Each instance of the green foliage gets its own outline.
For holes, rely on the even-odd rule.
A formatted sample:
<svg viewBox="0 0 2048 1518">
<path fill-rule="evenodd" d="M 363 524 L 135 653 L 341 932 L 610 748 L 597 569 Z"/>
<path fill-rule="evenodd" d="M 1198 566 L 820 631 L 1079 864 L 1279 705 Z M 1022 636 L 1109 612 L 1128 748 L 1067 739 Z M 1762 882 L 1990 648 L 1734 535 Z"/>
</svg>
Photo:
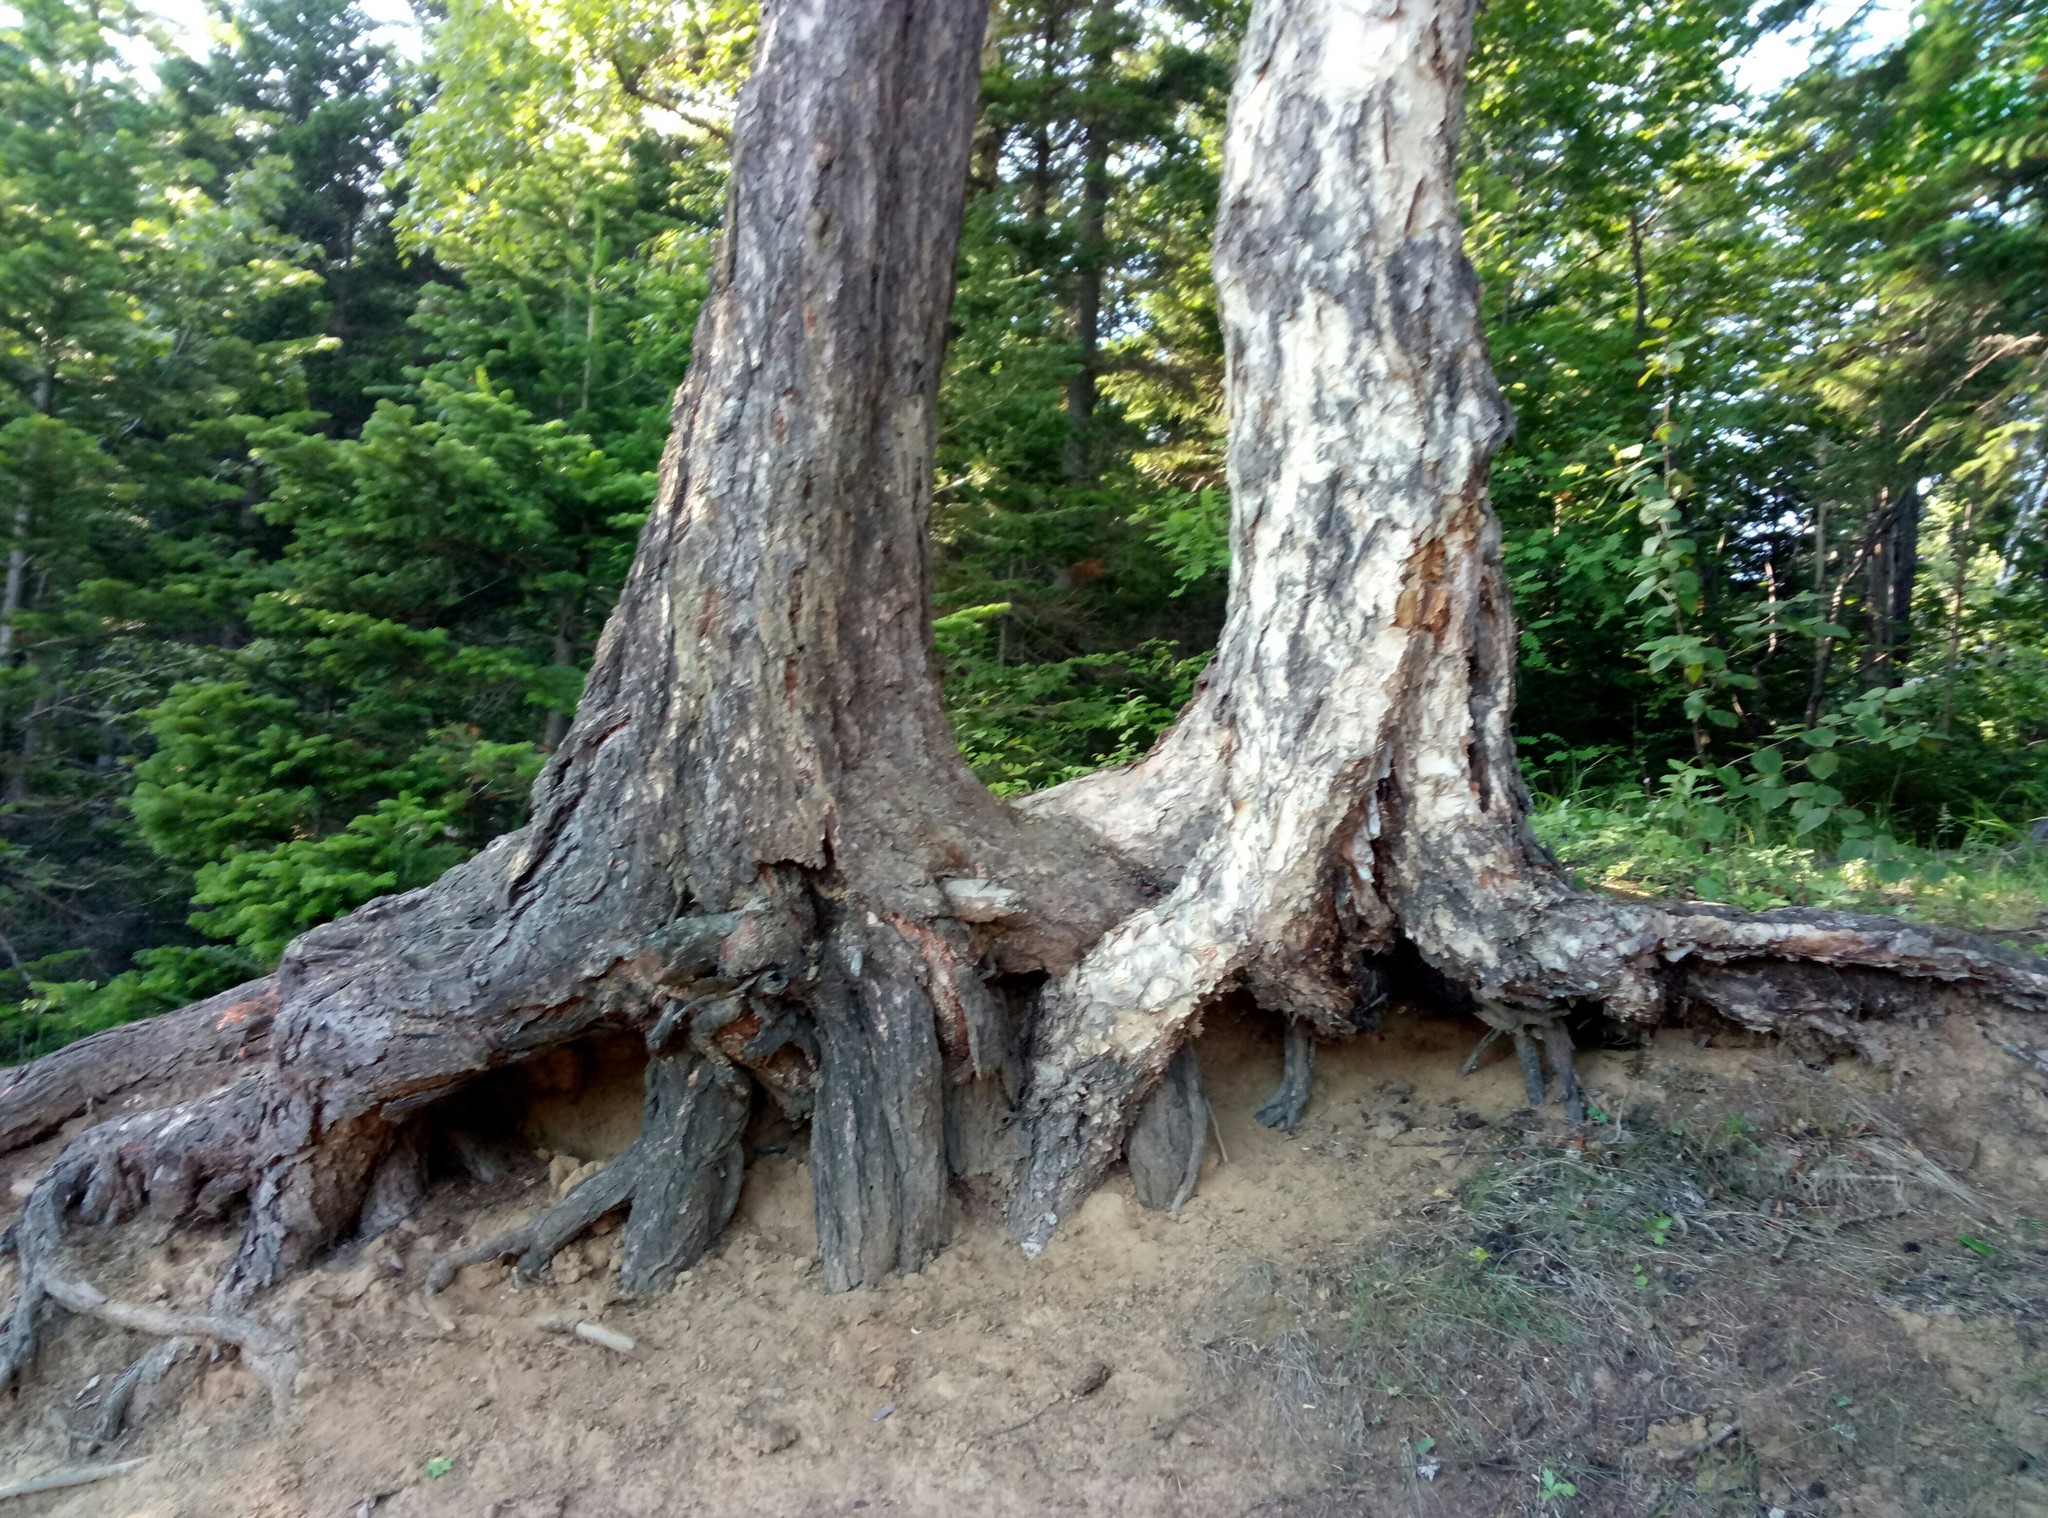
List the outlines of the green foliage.
<svg viewBox="0 0 2048 1518">
<path fill-rule="evenodd" d="M 1933 850 L 1865 820 L 1842 820 L 1840 813 L 1859 810 L 1821 802 L 1834 815 L 1811 826 L 1768 797 L 1808 785 L 1752 786 L 1746 794 L 1730 794 L 1713 773 L 1685 765 L 1649 793 L 1632 784 L 1602 786 L 1591 779 L 1564 793 L 1538 794 L 1534 822 L 1537 835 L 1583 884 L 1638 895 L 1690 895 L 1755 909 L 1799 905 L 1895 913 L 1991 933 L 2031 932 L 2048 905 L 2048 852 L 2030 844 L 2025 831 L 1988 814 L 1957 823 L 1955 845 Z"/>
<path fill-rule="evenodd" d="M 996 794 L 1011 794 L 1050 786 L 1108 764 L 1126 763 L 1142 755 L 1190 697 L 1206 656 L 1181 656 L 1171 645 L 1157 640 L 1125 653 L 1088 655 L 1030 664 L 1002 664 L 991 658 L 991 623 L 1008 614 L 1009 606 L 999 603 L 954 612 L 934 624 L 946 675 L 946 696 L 964 757 Z"/>
<path fill-rule="evenodd" d="M 702 291 L 723 163 L 619 117 L 607 138 L 566 121 L 550 163 L 567 198 L 493 207 L 455 181 L 435 153 L 476 133 L 455 117 L 494 98 L 496 34 L 443 37 L 457 60 L 416 129 L 409 102 L 420 92 L 349 4 L 290 7 L 249 0 L 214 54 L 166 59 L 157 88 L 117 64 L 114 43 L 138 30 L 124 11 L 77 12 L 61 1 L 33 8 L 0 58 L 9 221 L 0 266 L 0 488 L 22 503 L 12 542 L 28 567 L 0 666 L 0 717 L 12 755 L 0 828 L 0 898 L 18 1002 L 0 1002 L 0 1023 L 23 1052 L 184 1000 L 267 967 L 295 933 L 384 892 L 420 886 L 522 818 L 528 786 L 577 701 L 583 667 L 631 554 Z M 735 9 L 722 53 L 728 78 L 752 22 Z M 410 133 L 402 235 L 389 170 Z"/>
</svg>

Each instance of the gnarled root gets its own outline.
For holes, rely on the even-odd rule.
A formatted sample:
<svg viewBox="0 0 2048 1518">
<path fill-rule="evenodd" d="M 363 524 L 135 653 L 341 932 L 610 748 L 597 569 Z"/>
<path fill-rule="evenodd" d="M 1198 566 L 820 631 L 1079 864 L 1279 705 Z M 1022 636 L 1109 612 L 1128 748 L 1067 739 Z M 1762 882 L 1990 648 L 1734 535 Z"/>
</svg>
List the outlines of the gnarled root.
<svg viewBox="0 0 2048 1518">
<path fill-rule="evenodd" d="M 182 1337 L 165 1340 L 137 1359 L 113 1382 L 99 1399 L 91 1429 L 81 1437 L 92 1449 L 114 1442 L 129 1428 L 143 1423 L 158 1404 L 173 1396 L 191 1371 L 196 1370 L 202 1342 Z"/>
<path fill-rule="evenodd" d="M 0 1071 L 0 1153 L 31 1142 L 78 1115 L 124 1095 L 179 1087 L 224 1085 L 239 1077 L 265 1050 L 278 999 L 275 976 L 243 984 L 173 1013 L 107 1029 L 13 1070 Z"/>
<path fill-rule="evenodd" d="M 0 1347 L 0 1387 L 12 1383 L 33 1355 L 44 1305 L 48 1302 L 76 1314 L 96 1317 L 122 1329 L 156 1336 L 166 1341 L 126 1372 L 109 1393 L 96 1436 L 113 1437 L 125 1420 L 134 1398 L 190 1353 L 198 1340 L 235 1346 L 244 1362 L 268 1384 L 274 1424 L 282 1425 L 288 1415 L 297 1359 L 289 1337 L 257 1320 L 225 1308 L 217 1296 L 214 1310 L 202 1313 L 176 1311 L 116 1300 L 68 1269 L 62 1255 L 62 1217 L 86 1189 L 90 1172 L 84 1166 L 61 1167 L 33 1191 L 14 1234 L 21 1272 L 17 1300 Z"/>
<path fill-rule="evenodd" d="M 1812 1038 L 1881 1063 L 1886 1057 L 1881 1021 L 1953 1000 L 1986 1000 L 2024 1011 L 2048 1011 L 2048 962 L 1961 932 L 1883 918 L 1797 908 L 1753 914 L 1709 904 L 1651 905 L 1570 892 L 1550 881 L 1534 900 L 1506 900 L 1493 915 L 1520 923 L 1513 956 L 1472 963 L 1446 951 L 1434 971 L 1448 983 L 1479 988 L 1478 1014 L 1514 1044 L 1532 1108 L 1554 1098 L 1574 1125 L 1585 1122 L 1586 1105 L 1565 1020 L 1576 1009 L 1596 1004 L 1621 1020 L 1652 1026 L 1700 1011 L 1773 1036 Z M 1011 1226 L 1030 1255 L 1042 1250 L 1062 1218 L 1098 1181 L 1163 1068 L 1181 1046 L 1201 1009 L 1230 987 L 1229 977 L 1158 974 L 1148 981 L 1110 967 L 1093 970 L 1093 1007 L 1070 987 L 1054 987 L 1025 1104 L 1034 1146 L 1010 1203 Z M 1291 1057 L 1287 1079 L 1260 1116 L 1285 1117 L 1293 1096 L 1306 1089 L 1307 1060 Z M 1095 989 L 1105 984 L 1125 998 L 1119 1002 Z M 1234 956 L 1219 947 L 1213 958 L 1226 966 Z"/>
<path fill-rule="evenodd" d="M 1170 1061 L 1161 1080 L 1141 1106 L 1127 1143 L 1126 1157 L 1140 1203 L 1149 1209 L 1176 1214 L 1194 1192 L 1205 1153 L 1210 1110 L 1193 1046 L 1184 1044 Z"/>
<path fill-rule="evenodd" d="M 1307 1026 L 1297 1019 L 1289 1019 L 1286 1023 L 1282 1080 L 1271 1096 L 1255 1113 L 1255 1120 L 1265 1127 L 1280 1129 L 1291 1134 L 1297 1130 L 1305 1114 L 1312 1090 L 1315 1050 L 1313 1035 Z"/>
</svg>

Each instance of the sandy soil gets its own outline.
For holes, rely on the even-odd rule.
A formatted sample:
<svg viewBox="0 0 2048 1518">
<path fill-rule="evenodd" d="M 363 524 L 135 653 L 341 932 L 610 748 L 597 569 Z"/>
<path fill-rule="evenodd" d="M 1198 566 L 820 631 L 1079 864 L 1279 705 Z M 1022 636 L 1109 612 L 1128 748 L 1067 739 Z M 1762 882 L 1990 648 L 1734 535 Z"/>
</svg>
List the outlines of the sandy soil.
<svg viewBox="0 0 2048 1518">
<path fill-rule="evenodd" d="M 515 1291 L 502 1267 L 471 1267 L 431 1310 L 418 1294 L 424 1264 L 447 1247 L 525 1217 L 578 1167 L 627 1141 L 637 1098 L 630 1069 L 610 1070 L 581 1096 L 536 1104 L 530 1122 L 541 1146 L 493 1186 L 438 1181 L 425 1211 L 386 1239 L 344 1250 L 281 1294 L 275 1315 L 299 1336 L 303 1366 L 291 1425 L 272 1433 L 259 1383 L 231 1358 L 210 1367 L 177 1406 L 118 1452 L 147 1462 L 118 1481 L 8 1504 L 10 1514 L 163 1518 L 467 1515 L 519 1518 L 692 1514 L 1217 1514 L 1294 1511 L 1341 1476 L 1333 1446 L 1272 1415 L 1267 1392 L 1218 1374 L 1201 1348 L 1222 1303 L 1257 1271 L 1335 1269 L 1451 1193 L 1483 1156 L 1489 1131 L 1525 1102 L 1511 1058 L 1456 1078 L 1477 1028 L 1467 1020 L 1405 1011 L 1381 1033 L 1323 1053 L 1309 1119 L 1294 1137 L 1257 1128 L 1250 1116 L 1280 1073 L 1277 1027 L 1215 1018 L 1199 1046 L 1220 1129 L 1196 1196 L 1178 1218 L 1143 1212 L 1119 1170 L 1036 1263 L 1007 1245 L 989 1201 L 963 1194 L 956 1244 L 926 1271 L 877 1291 L 830 1297 L 819 1287 L 800 1140 L 754 1158 L 738 1216 L 720 1246 L 666 1299 L 626 1300 L 612 1290 L 608 1236 L 571 1246 L 549 1287 Z M 1959 1018 L 1920 1037 L 1899 1075 L 1834 1064 L 1811 1076 L 1915 1092 L 1931 1136 L 2012 1195 L 2048 1195 L 2048 1096 L 2001 1064 L 1979 1030 Z M 0 1420 L 0 1485 L 69 1463 L 60 1410 L 145 1347 L 131 1336 L 69 1322 Z M 1587 1054 L 1583 1073 L 1595 1100 L 1617 1111 L 1639 1100 L 1734 1088 L 1792 1062 L 1780 1049 L 1700 1047 L 1690 1033 L 1668 1032 L 1651 1049 Z M 80 1263 L 121 1294 L 196 1302 L 231 1239 L 178 1233 L 148 1253 L 80 1239 Z M 1964 1384 L 2005 1386 L 2025 1367 L 2010 1342 L 1944 1331 L 1935 1316 L 1906 1323 L 1920 1358 L 1899 1375 L 1942 1375 L 1971 1355 L 1990 1364 L 1953 1372 Z M 1341 1512 L 1409 1512 L 1395 1490 L 1373 1497 L 1354 1487 Z M 581 1321 L 633 1339 L 624 1355 L 559 1331 Z M 2048 1430 L 2019 1389 L 2008 1415 L 2024 1439 Z M 12 1162 L 15 1184 L 49 1156 L 47 1145 Z M 1527 1503 L 1491 1497 L 1470 1512 L 1535 1511 Z M 1816 1500 L 1815 1513 L 1880 1512 Z"/>
</svg>

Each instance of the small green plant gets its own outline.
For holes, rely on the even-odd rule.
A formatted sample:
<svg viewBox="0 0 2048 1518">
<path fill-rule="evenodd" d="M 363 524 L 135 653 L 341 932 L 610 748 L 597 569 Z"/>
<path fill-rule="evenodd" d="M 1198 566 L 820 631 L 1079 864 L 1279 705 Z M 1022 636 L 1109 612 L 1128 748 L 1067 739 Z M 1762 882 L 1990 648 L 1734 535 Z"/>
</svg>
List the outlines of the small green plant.
<svg viewBox="0 0 2048 1518">
<path fill-rule="evenodd" d="M 436 1456 L 427 1461 L 424 1468 L 426 1476 L 430 1479 L 438 1479 L 450 1473 L 454 1468 L 455 1463 L 453 1459 L 442 1456 Z"/>
<path fill-rule="evenodd" d="M 1553 1505 L 1578 1494 L 1575 1484 L 1559 1477 L 1553 1469 L 1546 1467 L 1539 1472 L 1539 1500 L 1547 1505 Z"/>
<path fill-rule="evenodd" d="M 1757 1131 L 1755 1123 L 1745 1114 L 1736 1113 L 1730 1115 L 1721 1126 L 1720 1137 L 1724 1144 L 1733 1147 L 1750 1140 Z"/>
<path fill-rule="evenodd" d="M 1666 1245 L 1674 1221 L 1671 1215 L 1659 1212 L 1646 1221 L 1645 1227 L 1653 1245 L 1660 1248 Z"/>
</svg>

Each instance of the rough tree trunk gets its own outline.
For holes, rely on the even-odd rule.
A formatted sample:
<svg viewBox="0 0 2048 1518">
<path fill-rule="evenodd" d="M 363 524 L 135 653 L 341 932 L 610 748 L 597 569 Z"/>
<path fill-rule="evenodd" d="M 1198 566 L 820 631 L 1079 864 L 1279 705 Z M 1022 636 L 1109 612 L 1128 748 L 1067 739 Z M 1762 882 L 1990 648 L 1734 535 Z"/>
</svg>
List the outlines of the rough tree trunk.
<svg viewBox="0 0 2048 1518">
<path fill-rule="evenodd" d="M 755 1091 L 808 1121 L 821 1257 L 834 1290 L 919 1265 L 946 1241 L 949 1160 L 1007 1167 L 986 1118 L 1007 1113 L 1027 1152 L 1010 1193 L 1018 1238 L 1035 1253 L 1141 1124 L 1131 1150 L 1148 1201 L 1178 1206 L 1200 1161 L 1202 1084 L 1185 1042 L 1203 1008 L 1235 989 L 1291 1019 L 1290 1075 L 1271 1116 L 1291 1123 L 1308 1089 L 1310 1038 L 1355 1032 L 1396 975 L 1421 974 L 1514 1038 L 1537 1090 L 1576 1100 L 1562 1013 L 1582 1005 L 1649 1022 L 1695 1003 L 1759 1028 L 1868 1042 L 1862 1019 L 1913 1003 L 1917 977 L 2048 1009 L 2040 963 L 1968 939 L 1866 918 L 1631 904 L 1575 893 L 1530 839 L 1510 728 L 1513 634 L 1485 478 L 1509 420 L 1489 374 L 1452 189 L 1471 0 L 1258 0 L 1233 105 L 1216 261 L 1228 344 L 1235 563 L 1227 628 L 1202 694 L 1147 760 L 1008 806 L 989 796 L 958 760 L 933 678 L 927 537 L 933 410 L 974 103 L 981 0 L 783 0 L 771 9 L 738 119 L 729 221 L 653 512 L 575 720 L 534 791 L 533 821 L 427 889 L 376 902 L 295 942 L 272 980 L 30 1067 L 0 1093 L 0 1142 L 20 1143 L 173 1057 L 199 1094 L 102 1122 L 65 1146 L 16 1228 L 19 1294 L 0 1352 L 0 1383 L 27 1363 L 48 1301 L 144 1327 L 146 1310 L 104 1300 L 63 1263 L 65 1223 L 242 1212 L 243 1241 L 206 1314 L 155 1314 L 168 1343 L 123 1388 L 210 1337 L 275 1370 L 289 1353 L 243 1310 L 253 1295 L 339 1236 L 391 1225 L 421 1193 L 421 1126 L 477 1075 L 602 1030 L 643 1033 L 651 1054 L 641 1135 L 624 1155 L 529 1224 L 441 1263 L 515 1254 L 529 1273 L 599 1215 L 625 1208 L 623 1280 L 658 1290 L 710 1243 L 731 1210 Z"/>
</svg>

